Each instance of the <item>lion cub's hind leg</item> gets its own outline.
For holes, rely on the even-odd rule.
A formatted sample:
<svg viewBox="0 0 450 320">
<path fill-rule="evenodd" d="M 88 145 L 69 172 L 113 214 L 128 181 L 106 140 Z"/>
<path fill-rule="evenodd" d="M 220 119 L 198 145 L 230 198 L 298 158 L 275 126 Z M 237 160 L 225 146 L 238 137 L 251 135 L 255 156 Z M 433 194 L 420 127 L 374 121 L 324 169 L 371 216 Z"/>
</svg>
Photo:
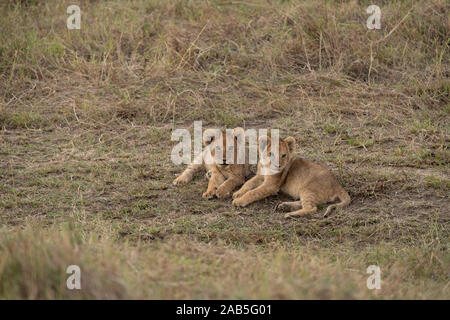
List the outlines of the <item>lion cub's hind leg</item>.
<svg viewBox="0 0 450 320">
<path fill-rule="evenodd" d="M 298 216 L 302 216 L 316 212 L 318 208 L 317 207 L 316 205 L 308 205 L 299 210 L 287 213 L 286 213 L 284 217 L 286 218 Z"/>
<path fill-rule="evenodd" d="M 302 216 L 316 212 L 318 210 L 316 201 L 314 199 L 314 195 L 312 194 L 308 194 L 306 195 L 301 195 L 301 203 L 302 209 L 286 213 L 284 217 L 286 218 L 291 217 Z"/>
<path fill-rule="evenodd" d="M 302 208 L 302 204 L 301 200 L 297 200 L 299 201 L 285 202 L 283 202 L 278 205 L 277 209 L 278 209 L 282 211 L 289 212 L 301 209 Z"/>
</svg>

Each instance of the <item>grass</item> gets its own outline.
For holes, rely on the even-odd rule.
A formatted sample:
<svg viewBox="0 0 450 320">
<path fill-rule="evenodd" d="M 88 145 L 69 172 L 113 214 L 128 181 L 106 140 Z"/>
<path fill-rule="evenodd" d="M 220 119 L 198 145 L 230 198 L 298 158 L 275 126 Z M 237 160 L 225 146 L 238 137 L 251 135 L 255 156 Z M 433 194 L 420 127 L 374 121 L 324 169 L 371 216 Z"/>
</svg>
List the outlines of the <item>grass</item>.
<svg viewBox="0 0 450 320">
<path fill-rule="evenodd" d="M 153 238 L 142 239 L 135 244 L 120 241 L 111 226 L 101 221 L 84 221 L 65 224 L 60 228 L 35 225 L 24 229 L 13 236 L 3 233 L 0 251 L 4 262 L 1 266 L 0 271 L 3 280 L 0 286 L 0 295 L 4 298 L 51 299 L 71 299 L 170 298 L 182 299 L 193 298 L 212 299 L 216 298 L 253 299 L 317 298 L 321 299 L 340 298 L 346 299 L 363 298 L 441 298 L 439 289 L 445 280 L 446 262 L 433 254 L 443 248 L 435 242 L 425 250 L 418 248 L 407 248 L 399 249 L 385 243 L 357 251 L 348 247 L 321 247 L 313 244 L 303 245 L 301 251 L 294 245 L 271 244 L 263 248 L 253 245 L 242 248 L 234 248 L 221 243 L 185 242 L 183 237 L 175 236 L 168 240 L 148 244 Z M 383 265 L 383 291 L 370 291 L 365 287 L 367 275 L 364 269 L 371 264 Z M 74 262 L 81 265 L 81 290 L 71 291 L 65 288 L 66 267 Z M 96 225 L 96 232 L 81 232 L 87 226 L 83 224 Z"/>
<path fill-rule="evenodd" d="M 1 3 L 0 54 L 0 297 L 36 299 L 69 298 L 237 298 L 414 299 L 449 298 L 449 143 L 449 59 L 448 4 L 444 1 L 387 1 L 380 3 L 382 30 L 367 30 L 366 25 L 368 1 L 252 1 L 236 4 L 220 1 L 166 1 L 162 0 L 100 1 L 79 1 L 82 13 L 81 30 L 66 30 L 66 1 L 8 1 Z M 244 209 L 232 207 L 230 201 L 204 200 L 200 197 L 207 181 L 201 176 L 188 186 L 174 187 L 171 182 L 184 168 L 170 163 L 171 133 L 174 128 L 192 128 L 195 120 L 202 120 L 204 127 L 280 128 L 281 134 L 295 136 L 299 156 L 328 165 L 351 195 L 353 204 L 324 219 L 320 213 L 304 219 L 286 220 L 272 208 L 287 197 L 271 197 Z M 82 269 L 82 291 L 66 290 L 66 268 L 75 263 Z M 381 267 L 383 289 L 372 291 L 366 288 L 366 268 L 373 263 Z"/>
</svg>

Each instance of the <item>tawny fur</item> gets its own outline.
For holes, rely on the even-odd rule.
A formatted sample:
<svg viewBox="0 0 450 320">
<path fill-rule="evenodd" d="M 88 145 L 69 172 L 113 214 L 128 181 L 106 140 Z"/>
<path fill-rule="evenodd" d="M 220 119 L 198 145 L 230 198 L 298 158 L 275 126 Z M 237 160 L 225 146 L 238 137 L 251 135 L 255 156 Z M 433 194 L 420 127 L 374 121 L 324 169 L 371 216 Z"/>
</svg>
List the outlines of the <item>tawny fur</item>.
<svg viewBox="0 0 450 320">
<path fill-rule="evenodd" d="M 206 148 L 203 151 L 198 157 L 202 159 L 200 164 L 191 163 L 183 173 L 174 180 L 173 185 L 189 183 L 193 178 L 195 173 L 204 170 L 208 171 L 206 175 L 209 180 L 207 189 L 201 197 L 209 199 L 216 195 L 220 200 L 229 197 L 234 190 L 245 182 L 245 178 L 249 174 L 248 161 L 248 153 L 246 152 L 246 160 L 244 164 L 237 164 L 237 139 L 233 139 L 234 143 L 234 164 L 226 165 L 226 132 L 222 131 L 222 140 L 214 136 L 214 132 L 209 129 L 204 132 L 203 143 Z M 222 165 L 214 163 L 208 164 L 205 160 L 205 156 L 209 149 L 212 156 L 215 157 L 216 148 L 220 146 L 220 141 L 222 141 L 221 145 L 223 157 Z M 232 135 L 243 134 L 245 137 L 243 128 L 235 128 Z"/>
<path fill-rule="evenodd" d="M 350 197 L 329 170 L 323 166 L 292 155 L 295 148 L 295 140 L 292 136 L 279 141 L 279 165 L 277 165 L 270 159 L 271 145 L 271 141 L 269 137 L 265 136 L 259 139 L 259 146 L 262 154 L 266 156 L 264 165 L 260 159 L 257 175 L 245 183 L 242 188 L 233 194 L 234 199 L 233 204 L 237 206 L 246 206 L 254 202 L 272 195 L 276 194 L 280 191 L 294 198 L 296 201 L 282 203 L 277 207 L 288 212 L 285 217 L 301 216 L 313 213 L 317 211 L 317 205 L 338 200 L 341 202 L 328 206 L 324 216 L 328 215 L 333 208 L 347 206 L 350 202 Z M 266 175 L 262 174 L 263 169 L 268 170 L 273 170 L 276 174 Z M 272 159 L 277 156 L 274 149 Z"/>
</svg>

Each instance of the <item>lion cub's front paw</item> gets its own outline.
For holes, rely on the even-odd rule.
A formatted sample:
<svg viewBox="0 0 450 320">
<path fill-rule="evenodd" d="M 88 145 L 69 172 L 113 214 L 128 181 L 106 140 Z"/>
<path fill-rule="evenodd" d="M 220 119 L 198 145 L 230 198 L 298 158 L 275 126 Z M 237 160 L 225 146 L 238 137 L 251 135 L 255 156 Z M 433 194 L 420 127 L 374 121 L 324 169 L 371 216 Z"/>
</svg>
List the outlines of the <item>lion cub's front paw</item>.
<svg viewBox="0 0 450 320">
<path fill-rule="evenodd" d="M 220 186 L 219 186 L 216 191 L 216 196 L 220 199 L 228 198 L 230 196 L 231 192 L 227 190 L 227 188 Z"/>
<path fill-rule="evenodd" d="M 202 197 L 206 199 L 210 199 L 214 197 L 215 193 L 215 190 L 210 190 L 212 191 L 207 191 L 203 193 Z"/>
<path fill-rule="evenodd" d="M 181 175 L 180 176 L 176 178 L 173 182 L 173 185 L 179 185 L 188 183 L 189 181 L 185 176 Z"/>
<path fill-rule="evenodd" d="M 235 199 L 239 198 L 244 195 L 245 192 L 243 192 L 240 190 L 238 191 L 237 191 L 233 194 L 232 198 Z"/>
<path fill-rule="evenodd" d="M 247 206 L 249 204 L 245 199 L 241 197 L 241 198 L 234 199 L 232 203 L 233 205 L 243 207 Z"/>
</svg>

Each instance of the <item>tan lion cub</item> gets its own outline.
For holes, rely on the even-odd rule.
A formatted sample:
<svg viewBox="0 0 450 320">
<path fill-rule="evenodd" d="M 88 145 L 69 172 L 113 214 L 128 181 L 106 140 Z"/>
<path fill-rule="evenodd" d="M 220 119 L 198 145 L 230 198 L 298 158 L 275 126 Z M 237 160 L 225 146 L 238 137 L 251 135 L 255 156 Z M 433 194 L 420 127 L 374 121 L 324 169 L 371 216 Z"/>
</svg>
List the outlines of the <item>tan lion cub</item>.
<svg viewBox="0 0 450 320">
<path fill-rule="evenodd" d="M 191 181 L 195 173 L 205 168 L 207 172 L 206 176 L 210 179 L 206 190 L 201 197 L 210 199 L 215 195 L 220 199 L 229 197 L 236 187 L 241 186 L 245 181 L 246 176 L 249 175 L 247 151 L 245 158 L 245 164 L 237 164 L 238 149 L 237 146 L 239 135 L 245 139 L 244 129 L 239 127 L 233 130 L 232 139 L 234 143 L 234 163 L 227 165 L 226 162 L 226 132 L 212 129 L 205 130 L 203 137 L 203 144 L 205 147 L 202 153 L 197 156 L 201 157 L 201 161 L 197 161 L 198 164 L 194 163 L 189 164 L 185 171 L 173 181 L 173 185 L 181 184 L 185 184 Z M 217 164 L 213 159 L 215 157 L 216 151 L 219 152 L 222 151 L 222 163 Z"/>
<path fill-rule="evenodd" d="M 263 155 L 258 164 L 258 168 L 257 175 L 245 183 L 240 190 L 233 194 L 234 199 L 233 204 L 237 206 L 246 206 L 251 203 L 269 196 L 277 194 L 280 190 L 295 199 L 302 199 L 297 201 L 281 203 L 278 207 L 288 212 L 285 217 L 301 216 L 316 212 L 318 204 L 330 202 L 340 199 L 340 203 L 329 205 L 324 215 L 325 217 L 334 207 L 344 207 L 350 203 L 350 197 L 328 169 L 323 166 L 303 159 L 299 157 L 294 158 L 292 154 L 295 148 L 295 140 L 292 136 L 279 141 L 279 148 L 278 154 L 271 150 L 271 140 L 268 136 L 263 136 L 258 139 L 259 149 Z M 262 170 L 270 170 L 275 174 L 267 175 L 261 174 Z M 276 165 L 273 161 L 277 156 L 280 164 Z"/>
</svg>

